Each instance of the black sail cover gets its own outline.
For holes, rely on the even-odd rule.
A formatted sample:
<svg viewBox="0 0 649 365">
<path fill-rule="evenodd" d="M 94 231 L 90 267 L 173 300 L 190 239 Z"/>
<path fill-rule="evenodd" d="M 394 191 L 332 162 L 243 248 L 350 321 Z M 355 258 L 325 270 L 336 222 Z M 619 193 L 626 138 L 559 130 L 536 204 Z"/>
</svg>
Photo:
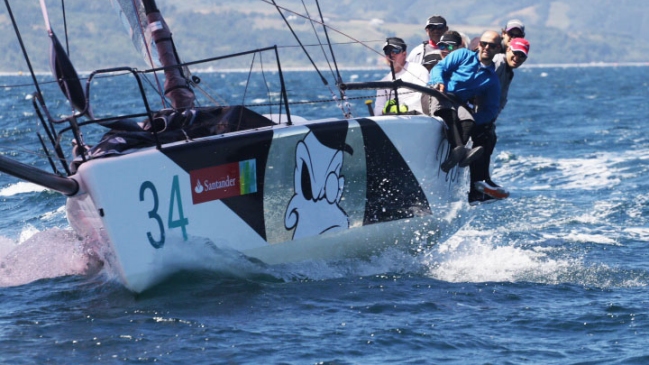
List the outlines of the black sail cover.
<svg viewBox="0 0 649 365">
<path fill-rule="evenodd" d="M 146 120 L 142 123 L 121 123 L 124 125 L 137 126 L 137 128 L 119 129 L 113 129 L 106 133 L 97 144 L 90 149 L 89 158 L 97 158 L 130 153 L 142 148 L 156 146 L 156 140 L 153 129 L 157 130 L 158 140 L 162 144 L 237 131 L 265 127 L 275 125 L 275 123 L 263 116 L 242 106 L 232 106 L 230 107 L 210 107 L 187 109 L 183 111 L 176 111 L 167 109 L 154 114 L 153 122 Z"/>
</svg>

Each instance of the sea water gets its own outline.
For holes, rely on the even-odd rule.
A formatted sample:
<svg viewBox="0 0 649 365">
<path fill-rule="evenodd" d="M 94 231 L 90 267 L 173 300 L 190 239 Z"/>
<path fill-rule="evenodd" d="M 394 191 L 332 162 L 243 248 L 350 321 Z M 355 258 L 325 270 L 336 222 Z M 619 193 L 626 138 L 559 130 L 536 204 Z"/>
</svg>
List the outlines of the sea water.
<svg viewBox="0 0 649 365">
<path fill-rule="evenodd" d="M 649 68 L 640 67 L 527 67 L 517 71 L 509 94 L 509 103 L 497 121 L 498 142 L 493 160 L 493 179 L 511 191 L 510 199 L 471 208 L 474 218 L 455 235 L 415 256 L 394 249 L 369 259 L 268 266 L 228 253 L 220 254 L 213 268 L 181 274 L 138 296 L 124 289 L 104 264 L 98 248 L 74 235 L 66 222 L 63 196 L 0 173 L 0 364 L 166 363 L 191 364 L 643 364 L 649 363 L 649 141 L 646 118 L 649 113 Z M 39 156 L 34 112 L 29 90 L 11 85 L 30 82 L 28 78 L 2 77 L 0 95 L 1 152 L 45 169 L 50 165 Z M 306 77 L 306 73 L 286 72 L 287 79 L 302 81 L 290 92 L 309 91 L 309 97 L 289 96 L 294 101 L 330 99 L 331 93 Z M 313 108 L 295 106 L 292 112 L 307 117 L 341 117 L 340 109 L 329 102 Z M 376 80 L 384 75 L 384 70 L 343 72 L 344 81 Z M 367 91 L 356 93 L 350 104 L 355 116 L 368 115 L 364 100 L 373 94 Z M 236 86 L 247 78 L 243 73 L 205 75 Z M 111 92 L 116 101 L 128 97 L 129 89 L 116 84 Z M 66 106 L 52 87 L 46 95 L 55 108 Z"/>
</svg>

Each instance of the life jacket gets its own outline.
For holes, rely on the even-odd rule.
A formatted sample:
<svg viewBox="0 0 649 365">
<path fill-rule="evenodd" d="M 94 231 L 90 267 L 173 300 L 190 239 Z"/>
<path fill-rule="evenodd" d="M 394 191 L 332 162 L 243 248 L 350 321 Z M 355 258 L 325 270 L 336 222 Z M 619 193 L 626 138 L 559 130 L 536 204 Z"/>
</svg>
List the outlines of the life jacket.
<svg viewBox="0 0 649 365">
<path fill-rule="evenodd" d="M 442 59 L 439 49 L 433 48 L 428 41 L 423 41 L 423 52 L 421 60 L 421 64 L 425 66 L 428 65 L 432 68 L 438 62 Z"/>
</svg>

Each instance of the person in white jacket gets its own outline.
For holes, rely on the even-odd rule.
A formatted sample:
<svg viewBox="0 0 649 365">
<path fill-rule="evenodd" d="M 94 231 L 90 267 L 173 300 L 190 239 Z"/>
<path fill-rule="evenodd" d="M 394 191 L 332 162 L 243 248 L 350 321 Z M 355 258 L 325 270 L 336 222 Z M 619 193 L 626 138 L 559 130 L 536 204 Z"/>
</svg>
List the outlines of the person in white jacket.
<svg viewBox="0 0 649 365">
<path fill-rule="evenodd" d="M 407 58 L 407 62 L 413 63 L 422 64 L 425 57 L 439 49 L 437 44 L 444 33 L 449 29 L 445 18 L 439 15 L 433 15 L 426 20 L 425 29 L 428 36 L 428 39 L 412 49 Z"/>
<path fill-rule="evenodd" d="M 406 61 L 406 56 L 407 46 L 403 39 L 396 37 L 389 37 L 383 47 L 387 60 L 391 67 L 391 71 L 380 81 L 391 81 L 399 79 L 406 82 L 424 86 L 428 83 L 429 77 L 429 72 L 425 67 L 419 64 Z M 421 93 L 405 88 L 400 88 L 395 91 L 394 89 L 385 89 L 377 90 L 377 94 L 374 109 L 374 115 L 397 114 L 397 99 L 399 106 L 399 113 L 402 114 L 406 113 L 411 114 L 423 113 L 421 102 Z"/>
</svg>

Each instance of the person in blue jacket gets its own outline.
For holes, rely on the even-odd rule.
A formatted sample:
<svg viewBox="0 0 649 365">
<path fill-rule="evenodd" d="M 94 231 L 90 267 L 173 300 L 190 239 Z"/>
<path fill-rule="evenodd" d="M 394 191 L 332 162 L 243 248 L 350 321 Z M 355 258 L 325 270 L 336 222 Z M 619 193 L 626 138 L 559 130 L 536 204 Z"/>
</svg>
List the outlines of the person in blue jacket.
<svg viewBox="0 0 649 365">
<path fill-rule="evenodd" d="M 492 31 L 485 31 L 480 38 L 478 48 L 475 52 L 465 48 L 454 51 L 433 67 L 430 73 L 429 85 L 443 93 L 440 97 L 428 97 L 428 113 L 442 118 L 448 126 L 451 151 L 448 158 L 442 163 L 441 167 L 444 171 L 448 171 L 455 166 L 466 167 L 474 160 L 480 156 L 483 150 L 481 145 L 470 150 L 465 147 L 474 126 L 489 123 L 497 117 L 500 110 L 500 83 L 495 71 L 493 60 L 494 56 L 500 52 L 501 38 L 498 32 Z"/>
</svg>

